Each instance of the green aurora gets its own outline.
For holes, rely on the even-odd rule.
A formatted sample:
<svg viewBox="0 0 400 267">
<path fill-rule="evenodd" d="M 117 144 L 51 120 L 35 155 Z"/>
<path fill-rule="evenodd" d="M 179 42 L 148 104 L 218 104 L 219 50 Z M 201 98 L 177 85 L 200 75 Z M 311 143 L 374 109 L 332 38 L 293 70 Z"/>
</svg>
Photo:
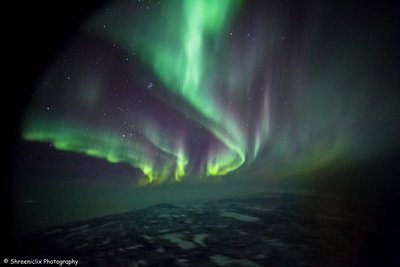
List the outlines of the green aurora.
<svg viewBox="0 0 400 267">
<path fill-rule="evenodd" d="M 276 175 L 291 175 L 337 163 L 362 161 L 375 156 L 388 149 L 395 136 L 390 134 L 384 138 L 382 132 L 393 133 L 392 113 L 396 101 L 389 95 L 371 105 L 376 87 L 380 85 L 381 78 L 376 78 L 373 60 L 364 57 L 369 51 L 357 48 L 361 39 L 339 40 L 334 49 L 312 40 L 322 28 L 300 23 L 294 32 L 284 23 L 276 24 L 276 18 L 285 16 L 284 11 L 259 10 L 250 16 L 245 12 L 250 3 L 242 1 L 187 0 L 143 3 L 124 1 L 99 11 L 83 24 L 78 34 L 44 74 L 25 117 L 22 136 L 24 140 L 50 143 L 58 150 L 76 152 L 106 160 L 111 163 L 126 163 L 136 169 L 140 169 L 143 175 L 133 182 L 139 185 L 153 183 L 176 182 L 193 177 L 219 177 L 238 172 Z M 324 61 L 315 52 L 322 47 L 327 50 Z"/>
</svg>

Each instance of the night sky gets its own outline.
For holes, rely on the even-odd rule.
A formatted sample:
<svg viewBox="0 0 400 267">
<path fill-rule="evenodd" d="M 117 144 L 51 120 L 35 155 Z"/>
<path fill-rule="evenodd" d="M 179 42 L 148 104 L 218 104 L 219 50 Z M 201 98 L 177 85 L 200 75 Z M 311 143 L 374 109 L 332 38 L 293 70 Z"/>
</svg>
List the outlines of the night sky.
<svg viewBox="0 0 400 267">
<path fill-rule="evenodd" d="M 41 210 L 41 215 L 65 207 L 81 207 L 58 219 L 64 221 L 128 209 L 147 196 L 154 201 L 175 199 L 176 188 L 181 188 L 181 199 L 191 196 L 205 196 L 214 189 L 213 196 L 277 188 L 277 183 L 290 191 L 310 192 L 314 184 L 320 192 L 335 188 L 334 193 L 351 198 L 355 188 L 380 188 L 381 183 L 390 188 L 397 174 L 389 169 L 400 146 L 399 77 L 399 26 L 395 5 L 360 1 L 343 4 L 332 1 L 170 1 L 142 0 L 109 2 L 95 8 L 80 21 L 35 77 L 29 101 L 21 116 L 15 160 L 15 202 L 23 218 L 30 217 L 33 210 Z M 387 183 L 384 170 L 391 174 Z M 121 201 L 119 197 L 133 194 Z"/>
</svg>

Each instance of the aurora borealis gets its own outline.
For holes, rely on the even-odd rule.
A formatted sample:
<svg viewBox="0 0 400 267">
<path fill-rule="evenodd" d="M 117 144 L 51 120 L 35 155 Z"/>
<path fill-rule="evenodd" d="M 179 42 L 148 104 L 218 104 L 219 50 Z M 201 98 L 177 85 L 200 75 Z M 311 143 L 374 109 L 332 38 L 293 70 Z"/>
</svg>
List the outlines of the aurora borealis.
<svg viewBox="0 0 400 267">
<path fill-rule="evenodd" d="M 400 27 L 399 6 L 396 1 L 276 0 L 89 0 L 85 1 L 34 1 L 5 3 L 5 33 L 3 99 L 4 164 L 1 187 L 3 259 L 77 258 L 83 267 L 88 257 L 94 265 L 129 266 L 178 266 L 194 264 L 208 266 L 244 265 L 259 266 L 398 266 L 399 226 L 398 210 L 400 181 Z M 181 248 L 174 239 L 194 244 L 191 249 Z"/>
<path fill-rule="evenodd" d="M 248 2 L 240 1 L 187 0 L 183 1 L 124 1 L 108 4 L 96 12 L 83 23 L 76 34 L 49 66 L 40 79 L 22 123 L 22 136 L 24 140 L 48 143 L 60 151 L 74 152 L 102 159 L 110 163 L 124 163 L 141 172 L 132 182 L 139 185 L 168 183 L 197 179 L 204 180 L 245 174 L 273 176 L 291 175 L 336 164 L 360 162 L 373 158 L 398 145 L 396 133 L 398 129 L 396 109 L 397 83 L 385 84 L 385 71 L 375 67 L 383 58 L 370 56 L 370 51 L 379 49 L 381 44 L 372 40 L 368 45 L 363 42 L 378 32 L 350 35 L 361 26 L 355 23 L 346 30 L 335 29 L 328 33 L 329 23 L 319 23 L 321 11 L 310 3 L 300 10 L 296 4 L 285 1 Z M 379 91 L 382 86 L 387 87 L 384 93 Z"/>
</svg>

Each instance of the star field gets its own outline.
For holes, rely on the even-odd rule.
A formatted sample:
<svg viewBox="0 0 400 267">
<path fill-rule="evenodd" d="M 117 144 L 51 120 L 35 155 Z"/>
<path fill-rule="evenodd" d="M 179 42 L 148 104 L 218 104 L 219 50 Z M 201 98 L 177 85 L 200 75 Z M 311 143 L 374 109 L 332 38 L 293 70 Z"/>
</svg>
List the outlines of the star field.
<svg viewBox="0 0 400 267">
<path fill-rule="evenodd" d="M 395 123 L 397 117 L 391 113 L 395 105 L 392 91 L 378 96 L 381 101 L 376 101 L 377 90 L 382 86 L 394 87 L 396 85 L 383 83 L 382 71 L 373 67 L 377 59 L 368 58 L 369 49 L 359 45 L 368 37 L 351 35 L 357 24 L 339 30 L 335 28 L 330 38 L 326 29 L 318 24 L 318 14 L 310 7 L 303 16 L 288 16 L 298 9 L 289 2 L 271 1 L 267 3 L 238 1 L 146 1 L 119 1 L 100 9 L 84 22 L 76 35 L 43 74 L 23 122 L 22 136 L 24 140 L 50 143 L 56 150 L 74 152 L 105 160 L 110 163 L 125 163 L 141 173 L 132 182 L 141 185 L 152 183 L 177 182 L 187 179 L 203 179 L 247 173 L 280 176 L 321 168 L 328 165 L 362 161 L 371 158 L 388 149 L 397 140 L 393 134 L 398 127 Z M 321 35 L 326 39 L 318 40 Z"/>
</svg>

